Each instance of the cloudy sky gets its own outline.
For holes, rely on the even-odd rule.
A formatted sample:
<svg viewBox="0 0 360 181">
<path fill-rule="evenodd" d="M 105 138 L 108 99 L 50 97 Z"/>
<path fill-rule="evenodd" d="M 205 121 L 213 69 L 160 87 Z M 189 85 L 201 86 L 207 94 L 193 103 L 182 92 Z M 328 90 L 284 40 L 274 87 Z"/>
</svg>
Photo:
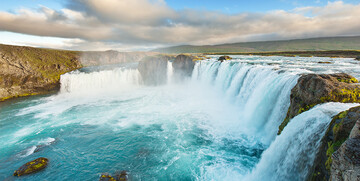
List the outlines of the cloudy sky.
<svg viewBox="0 0 360 181">
<path fill-rule="evenodd" d="M 112 49 L 122 51 L 130 51 L 149 50 L 155 48 L 176 45 L 191 44 L 196 45 L 230 43 L 237 42 L 288 39 L 318 37 L 360 35 L 360 0 L 331 1 L 317 0 L 233 0 L 90 0 L 8 0 L 1 2 L 0 10 L 0 43 L 7 44 L 78 50 L 107 50 Z"/>
</svg>

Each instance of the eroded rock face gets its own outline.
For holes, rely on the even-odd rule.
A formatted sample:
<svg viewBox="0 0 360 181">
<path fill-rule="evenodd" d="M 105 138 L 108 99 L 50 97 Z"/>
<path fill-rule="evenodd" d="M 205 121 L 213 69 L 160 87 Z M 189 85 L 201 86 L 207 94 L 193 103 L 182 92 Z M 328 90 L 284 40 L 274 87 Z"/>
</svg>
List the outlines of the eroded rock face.
<svg viewBox="0 0 360 181">
<path fill-rule="evenodd" d="M 342 144 L 349 138 L 354 138 L 354 135 L 358 135 L 360 120 L 360 106 L 349 109 L 349 110 L 340 113 L 333 118 L 323 138 L 322 138 L 320 147 L 316 156 L 312 170 L 309 171 L 310 175 L 308 176 L 308 180 L 314 180 L 318 181 L 323 180 L 329 180 L 331 174 L 330 169 L 332 168 L 333 160 L 333 156 L 332 158 L 333 153 L 337 151 Z"/>
<path fill-rule="evenodd" d="M 195 62 L 193 61 L 194 57 L 189 55 L 178 55 L 173 62 L 173 65 L 174 73 L 180 76 L 191 76 L 195 65 Z"/>
<path fill-rule="evenodd" d="M 18 169 L 15 171 L 13 175 L 16 176 L 21 176 L 36 172 L 41 170 L 45 168 L 46 168 L 47 165 L 49 160 L 46 158 L 40 157 L 23 165 Z"/>
<path fill-rule="evenodd" d="M 196 57 L 189 55 L 180 55 L 176 56 L 166 55 L 160 55 L 158 56 L 154 56 L 146 57 L 139 62 L 138 69 L 141 75 L 145 85 L 161 85 L 167 83 L 168 65 L 169 61 L 173 62 L 172 63 L 174 78 L 176 81 L 181 80 L 186 77 L 191 77 L 195 62 L 193 61 Z"/>
<path fill-rule="evenodd" d="M 311 74 L 303 75 L 299 78 L 298 82 L 292 90 L 290 98 L 291 103 L 289 108 L 285 119 L 281 125 L 280 125 L 278 134 L 280 134 L 284 127 L 286 126 L 290 119 L 303 112 L 308 110 L 314 106 L 321 103 L 330 102 L 342 102 L 346 103 L 355 102 L 360 102 L 360 85 L 354 84 L 358 82 L 355 78 L 347 74 L 343 73 L 336 74 Z"/>
<path fill-rule="evenodd" d="M 138 69 L 142 77 L 142 79 L 145 85 L 161 85 L 166 83 L 167 81 L 167 64 L 169 60 L 173 58 L 174 57 L 168 56 L 163 55 L 161 56 L 152 56 L 146 57 L 139 62 Z"/>
<path fill-rule="evenodd" d="M 53 50 L 36 48 L 4 45 L 0 45 L 0 101 L 15 97 L 39 94 L 58 90 L 60 87 L 60 75 L 79 68 L 82 66 L 78 60 L 79 58 L 78 52 L 70 51 Z"/>
<path fill-rule="evenodd" d="M 332 156 L 332 160 L 333 160 L 331 168 L 331 175 L 330 180 L 333 181 L 356 181 L 360 180 L 360 135 L 358 135 L 358 136 L 354 138 L 350 138 L 346 141 L 341 146 Z"/>
</svg>

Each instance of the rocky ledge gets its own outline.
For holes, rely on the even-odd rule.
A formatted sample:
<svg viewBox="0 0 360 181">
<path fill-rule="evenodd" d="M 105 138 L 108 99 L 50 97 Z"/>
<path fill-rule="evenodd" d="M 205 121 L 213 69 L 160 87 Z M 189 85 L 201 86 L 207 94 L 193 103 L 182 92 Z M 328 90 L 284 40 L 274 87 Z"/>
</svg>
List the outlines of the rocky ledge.
<svg viewBox="0 0 360 181">
<path fill-rule="evenodd" d="M 195 65 L 195 61 L 205 59 L 205 57 L 201 57 L 181 54 L 176 56 L 174 55 L 163 55 L 149 56 L 144 58 L 139 62 L 138 69 L 142 77 L 142 79 L 146 85 L 161 85 L 167 82 L 168 67 L 168 63 L 171 62 L 173 70 L 174 79 L 178 80 L 186 78 L 191 76 Z"/>
<path fill-rule="evenodd" d="M 287 113 L 287 116 L 279 127 L 278 135 L 280 134 L 284 128 L 292 118 L 299 114 L 308 110 L 318 104 L 328 102 L 336 102 L 351 103 L 360 102 L 360 85 L 353 83 L 358 83 L 357 79 L 347 74 L 343 73 L 339 73 L 335 74 L 311 74 L 303 75 L 299 78 L 297 83 L 291 92 L 290 101 L 291 103 Z"/>
<path fill-rule="evenodd" d="M 313 166 L 309 172 L 308 179 L 313 181 L 322 180 L 359 180 L 360 176 L 360 129 L 360 106 L 340 113 L 333 118 L 322 140 L 315 159 Z M 345 73 L 339 73 L 337 74 L 309 74 L 303 75 L 299 78 L 297 83 L 291 92 L 290 99 L 290 106 L 285 119 L 279 127 L 278 134 L 281 134 L 282 131 L 292 118 L 299 114 L 308 110 L 318 104 L 329 102 L 360 103 L 360 86 L 357 79 Z"/>
<path fill-rule="evenodd" d="M 79 61 L 79 52 L 36 48 L 4 45 L 0 45 L 0 101 L 16 97 L 48 93 L 52 91 L 57 91 L 60 87 L 60 75 L 65 73 L 83 67 Z"/>
</svg>

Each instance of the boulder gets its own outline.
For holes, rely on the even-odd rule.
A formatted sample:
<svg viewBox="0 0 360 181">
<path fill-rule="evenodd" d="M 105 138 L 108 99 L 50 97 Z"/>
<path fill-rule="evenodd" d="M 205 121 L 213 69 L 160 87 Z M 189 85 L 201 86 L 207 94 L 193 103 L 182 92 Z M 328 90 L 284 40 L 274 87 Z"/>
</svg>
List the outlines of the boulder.
<svg viewBox="0 0 360 181">
<path fill-rule="evenodd" d="M 291 103 L 287 113 L 287 116 L 279 127 L 278 135 L 288 123 L 290 119 L 303 112 L 308 110 L 314 106 L 321 103 L 330 102 L 340 102 L 349 103 L 360 102 L 360 85 L 353 83 L 358 83 L 357 79 L 347 74 L 343 73 L 339 73 L 335 74 L 311 74 L 303 75 L 299 78 L 297 83 L 291 92 L 290 99 Z"/>
<path fill-rule="evenodd" d="M 229 56 L 223 55 L 225 56 L 220 56 L 218 60 L 219 61 L 223 62 L 225 60 L 229 60 L 233 59 Z"/>
<path fill-rule="evenodd" d="M 116 179 L 111 176 L 107 173 L 102 173 L 104 174 L 101 174 L 99 181 L 116 181 Z"/>
<path fill-rule="evenodd" d="M 49 160 L 47 158 L 41 157 L 22 165 L 19 169 L 18 169 L 15 171 L 13 175 L 16 176 L 21 176 L 32 173 L 39 171 L 43 169 L 47 166 Z"/>
<path fill-rule="evenodd" d="M 359 56 L 354 59 L 356 60 L 360 60 L 360 56 Z"/>
</svg>

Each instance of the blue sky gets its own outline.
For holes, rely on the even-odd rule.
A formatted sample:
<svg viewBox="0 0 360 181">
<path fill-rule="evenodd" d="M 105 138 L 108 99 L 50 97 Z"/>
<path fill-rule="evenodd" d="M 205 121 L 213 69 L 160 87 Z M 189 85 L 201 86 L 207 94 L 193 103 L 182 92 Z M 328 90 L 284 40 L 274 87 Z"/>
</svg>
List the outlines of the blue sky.
<svg viewBox="0 0 360 181">
<path fill-rule="evenodd" d="M 114 49 L 123 51 L 144 50 L 160 47 L 185 44 L 193 44 L 197 45 L 229 43 L 249 41 L 272 40 L 319 37 L 324 36 L 343 36 L 360 35 L 360 10 L 360 0 L 329 1 L 325 0 L 275 0 L 271 1 L 265 0 L 175 0 L 10 0 L 1 2 L 0 11 L 0 43 L 44 47 L 83 50 L 99 50 Z"/>
<path fill-rule="evenodd" d="M 329 0 L 271 0 L 273 1 L 265 0 L 204 0 L 166 0 L 165 2 L 171 7 L 177 10 L 186 9 L 208 10 L 219 11 L 226 13 L 256 12 L 262 12 L 276 10 L 291 10 L 298 7 L 311 6 L 323 6 L 327 4 Z M 60 9 L 67 5 L 65 0 L 9 0 L 1 3 L 0 10 L 7 11 L 13 11 L 19 8 L 30 8 L 35 9 L 39 7 L 39 5 L 43 5 L 50 8 Z M 357 4 L 359 3 L 359 0 L 343 0 L 344 3 Z"/>
</svg>

